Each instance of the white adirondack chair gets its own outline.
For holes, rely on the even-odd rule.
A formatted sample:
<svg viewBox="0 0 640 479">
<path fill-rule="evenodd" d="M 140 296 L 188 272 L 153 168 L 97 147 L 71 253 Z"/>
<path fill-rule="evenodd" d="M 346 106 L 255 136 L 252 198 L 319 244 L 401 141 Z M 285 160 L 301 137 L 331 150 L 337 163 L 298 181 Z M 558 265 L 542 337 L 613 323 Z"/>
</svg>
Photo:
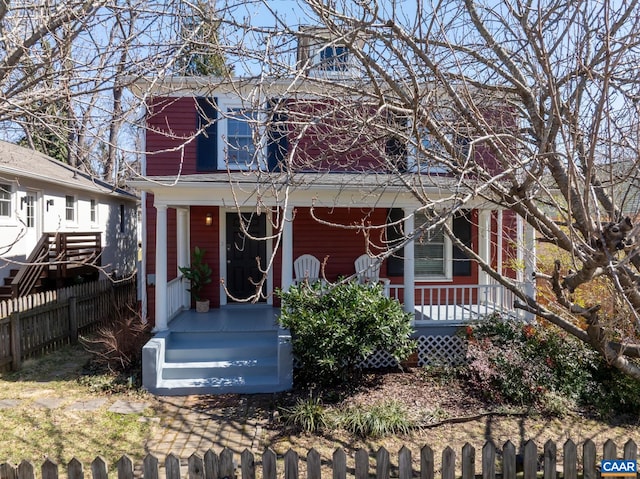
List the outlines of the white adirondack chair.
<svg viewBox="0 0 640 479">
<path fill-rule="evenodd" d="M 298 284 L 301 282 L 306 281 L 309 283 L 313 283 L 320 280 L 319 276 L 321 263 L 315 256 L 309 254 L 305 254 L 298 257 L 294 262 L 294 271 L 295 275 L 294 284 Z"/>
<path fill-rule="evenodd" d="M 356 259 L 354 263 L 356 273 L 359 284 L 375 284 L 382 283 L 385 296 L 389 297 L 390 293 L 390 280 L 387 278 L 379 278 L 381 262 L 367 254 L 363 254 Z"/>
</svg>

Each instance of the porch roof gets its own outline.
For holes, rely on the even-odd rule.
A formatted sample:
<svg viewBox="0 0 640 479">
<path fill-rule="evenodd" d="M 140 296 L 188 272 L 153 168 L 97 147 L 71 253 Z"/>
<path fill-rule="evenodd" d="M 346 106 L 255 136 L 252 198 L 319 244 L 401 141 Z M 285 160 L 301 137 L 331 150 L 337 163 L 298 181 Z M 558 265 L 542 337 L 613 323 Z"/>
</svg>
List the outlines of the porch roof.
<svg viewBox="0 0 640 479">
<path fill-rule="evenodd" d="M 447 176 L 433 176 L 411 173 L 401 175 L 369 172 L 345 173 L 328 172 L 324 173 L 299 173 L 246 171 L 185 175 L 149 176 L 144 179 L 129 181 L 129 185 L 154 194 L 156 203 L 174 206 L 201 205 L 233 206 L 254 205 L 258 202 L 265 206 L 282 206 L 286 201 L 290 204 L 301 206 L 361 207 L 366 206 L 395 207 L 418 207 L 424 204 L 420 197 L 427 197 L 444 205 L 449 201 L 453 202 L 463 194 L 471 193 L 469 183 Z M 481 202 L 477 202 L 471 207 L 479 207 Z"/>
</svg>

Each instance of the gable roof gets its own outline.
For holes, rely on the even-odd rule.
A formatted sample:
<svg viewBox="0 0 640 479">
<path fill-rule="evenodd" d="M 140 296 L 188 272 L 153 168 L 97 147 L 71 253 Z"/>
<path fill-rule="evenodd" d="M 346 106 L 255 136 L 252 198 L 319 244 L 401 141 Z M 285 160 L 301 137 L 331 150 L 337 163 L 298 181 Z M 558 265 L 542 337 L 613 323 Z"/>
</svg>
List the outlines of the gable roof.
<svg viewBox="0 0 640 479">
<path fill-rule="evenodd" d="M 17 177 L 36 179 L 43 182 L 67 187 L 88 192 L 116 196 L 134 201 L 138 198 L 133 194 L 114 186 L 91 175 L 52 158 L 42 153 L 8 142 L 0 141 L 0 178 L 11 180 Z"/>
</svg>

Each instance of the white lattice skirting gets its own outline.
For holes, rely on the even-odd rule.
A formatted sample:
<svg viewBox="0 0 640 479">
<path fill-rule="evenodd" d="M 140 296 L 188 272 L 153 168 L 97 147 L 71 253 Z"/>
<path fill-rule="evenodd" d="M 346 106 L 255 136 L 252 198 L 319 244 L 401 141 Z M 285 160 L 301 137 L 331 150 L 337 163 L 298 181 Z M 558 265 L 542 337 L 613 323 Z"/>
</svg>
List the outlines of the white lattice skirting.
<svg viewBox="0 0 640 479">
<path fill-rule="evenodd" d="M 417 338 L 418 346 L 418 363 L 420 366 L 429 365 L 459 365 L 464 363 L 467 350 L 467 344 L 465 339 L 457 336 L 421 336 Z"/>
<path fill-rule="evenodd" d="M 417 337 L 418 361 L 418 366 L 433 365 L 459 365 L 465 362 L 467 347 L 465 339 L 457 336 L 436 335 L 432 336 L 426 336 L 422 335 Z M 393 357 L 385 351 L 377 351 L 360 363 L 359 367 L 372 369 L 383 368 L 396 367 L 397 363 Z M 294 359 L 294 367 L 299 367 L 299 363 Z"/>
</svg>

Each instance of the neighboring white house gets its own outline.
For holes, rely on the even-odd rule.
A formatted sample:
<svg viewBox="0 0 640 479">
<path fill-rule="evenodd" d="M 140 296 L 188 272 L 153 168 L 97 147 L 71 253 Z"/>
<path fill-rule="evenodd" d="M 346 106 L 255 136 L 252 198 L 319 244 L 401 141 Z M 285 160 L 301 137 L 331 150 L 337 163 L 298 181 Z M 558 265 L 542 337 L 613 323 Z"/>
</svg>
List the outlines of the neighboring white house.
<svg viewBox="0 0 640 479">
<path fill-rule="evenodd" d="M 125 276 L 135 271 L 137 258 L 137 220 L 138 198 L 134 195 L 117 188 L 41 153 L 6 142 L 0 142 L 0 285 L 10 276 L 10 271 L 18 269 L 32 251 L 44 233 L 99 233 L 102 250 L 100 257 L 101 275 Z"/>
</svg>

